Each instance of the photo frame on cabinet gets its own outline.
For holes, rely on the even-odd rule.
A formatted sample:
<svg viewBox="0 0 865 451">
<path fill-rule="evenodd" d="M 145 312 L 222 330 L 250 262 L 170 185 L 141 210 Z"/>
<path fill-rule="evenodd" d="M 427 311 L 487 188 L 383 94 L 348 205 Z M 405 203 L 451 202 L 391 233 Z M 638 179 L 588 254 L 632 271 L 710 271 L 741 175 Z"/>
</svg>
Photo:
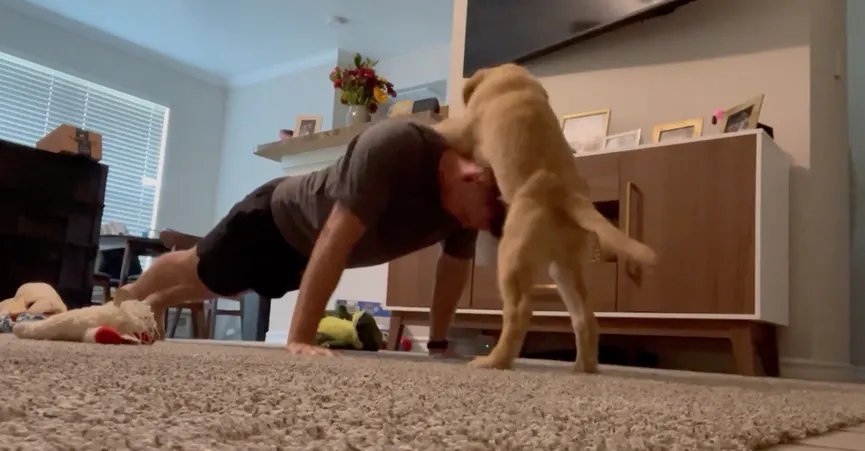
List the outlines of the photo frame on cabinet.
<svg viewBox="0 0 865 451">
<path fill-rule="evenodd" d="M 679 142 L 701 136 L 702 132 L 703 122 L 703 118 L 696 118 L 683 121 L 657 125 L 653 129 L 653 134 L 652 143 L 662 143 Z"/>
<path fill-rule="evenodd" d="M 723 121 L 721 124 L 721 129 L 723 133 L 727 133 L 757 128 L 762 107 L 764 95 L 762 94 L 740 104 L 730 108 L 725 111 Z"/>
<path fill-rule="evenodd" d="M 321 132 L 321 125 L 324 117 L 320 115 L 296 115 L 296 121 L 294 131 L 294 137 L 300 137 L 310 135 Z"/>
<path fill-rule="evenodd" d="M 562 130 L 566 140 L 574 150 L 574 154 L 584 154 L 596 152 L 604 148 L 606 135 L 607 136 L 611 112 L 610 109 L 604 109 L 566 115 L 562 119 Z"/>
<path fill-rule="evenodd" d="M 641 135 L 641 129 L 636 129 L 630 131 L 607 136 L 605 140 L 604 149 L 607 150 L 613 150 L 617 151 L 634 149 L 640 145 Z"/>
</svg>

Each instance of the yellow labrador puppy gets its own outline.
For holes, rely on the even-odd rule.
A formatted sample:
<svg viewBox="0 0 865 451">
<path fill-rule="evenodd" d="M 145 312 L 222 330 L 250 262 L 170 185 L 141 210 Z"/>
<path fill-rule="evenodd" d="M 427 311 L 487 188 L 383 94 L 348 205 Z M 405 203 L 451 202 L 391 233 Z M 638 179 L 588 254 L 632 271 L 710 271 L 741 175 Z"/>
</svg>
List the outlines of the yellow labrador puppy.
<svg viewBox="0 0 865 451">
<path fill-rule="evenodd" d="M 476 367 L 506 369 L 517 358 L 531 322 L 532 310 L 530 293 L 534 283 L 533 276 L 538 268 L 548 269 L 567 308 L 576 337 L 578 353 L 575 371 L 597 372 L 598 323 L 588 304 L 583 267 L 589 260 L 592 234 L 596 234 L 603 249 L 642 265 L 654 265 L 657 256 L 650 248 L 630 238 L 598 212 L 589 198 L 589 187 L 579 174 L 571 149 L 564 137 L 557 117 L 550 107 L 547 94 L 541 83 L 524 68 L 511 64 L 477 71 L 465 84 L 462 97 L 467 107 L 464 116 L 443 121 L 436 129 L 459 148 L 473 149 L 475 159 L 491 167 L 508 210 L 499 244 L 498 281 L 503 303 L 503 327 L 500 339 L 489 355 L 477 358 L 470 364 Z"/>
</svg>

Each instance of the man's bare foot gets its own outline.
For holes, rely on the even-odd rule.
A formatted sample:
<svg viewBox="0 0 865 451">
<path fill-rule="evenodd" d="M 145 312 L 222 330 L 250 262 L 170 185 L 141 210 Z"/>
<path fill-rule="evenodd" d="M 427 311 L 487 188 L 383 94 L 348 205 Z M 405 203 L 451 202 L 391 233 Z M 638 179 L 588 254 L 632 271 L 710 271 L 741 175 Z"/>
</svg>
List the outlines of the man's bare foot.
<svg viewBox="0 0 865 451">
<path fill-rule="evenodd" d="M 326 356 L 330 357 L 338 355 L 338 354 L 331 350 L 320 346 L 298 343 L 288 343 L 286 347 L 287 352 L 291 355 L 310 356 Z"/>
<path fill-rule="evenodd" d="M 126 301 L 135 299 L 132 292 L 131 287 L 132 284 L 128 284 L 123 286 L 116 289 L 113 298 L 114 304 L 118 305 Z"/>
<path fill-rule="evenodd" d="M 166 318 L 166 313 L 167 309 L 158 305 L 154 301 L 156 300 L 156 296 L 152 296 L 144 301 L 149 304 L 155 320 L 157 327 L 157 335 L 154 340 L 165 340 L 165 332 L 166 326 L 165 322 Z"/>
</svg>

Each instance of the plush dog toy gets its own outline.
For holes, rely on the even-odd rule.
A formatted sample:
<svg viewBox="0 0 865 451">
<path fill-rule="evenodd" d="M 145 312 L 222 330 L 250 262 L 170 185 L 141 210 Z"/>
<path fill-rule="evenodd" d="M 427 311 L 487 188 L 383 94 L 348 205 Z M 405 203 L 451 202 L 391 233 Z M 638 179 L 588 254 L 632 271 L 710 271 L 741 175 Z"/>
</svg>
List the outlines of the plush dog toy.
<svg viewBox="0 0 865 451">
<path fill-rule="evenodd" d="M 345 306 L 341 304 L 336 311 L 326 313 L 325 317 L 321 319 L 317 331 L 317 345 L 334 349 L 350 349 L 372 351 L 377 351 L 385 346 L 384 345 L 381 332 L 372 316 L 362 310 L 350 314 Z"/>
<path fill-rule="evenodd" d="M 14 297 L 0 302 L 0 316 L 11 315 L 18 315 L 24 313 L 39 314 L 48 315 L 67 311 L 67 307 L 53 287 L 45 283 L 24 283 L 16 292 Z"/>
<path fill-rule="evenodd" d="M 24 339 L 88 342 L 107 344 L 151 344 L 156 334 L 156 322 L 148 303 L 131 300 L 118 305 L 111 303 L 77 309 L 54 315 L 44 320 L 18 323 L 13 326 L 13 332 L 16 337 Z"/>
<path fill-rule="evenodd" d="M 69 311 L 54 288 L 44 283 L 28 283 L 21 286 L 14 297 L 0 303 L 0 331 L 15 333 L 18 338 L 48 340 L 90 342 L 108 344 L 152 344 L 156 329 L 156 323 L 149 304 L 136 301 L 128 301 L 118 305 L 112 303 Z"/>
</svg>

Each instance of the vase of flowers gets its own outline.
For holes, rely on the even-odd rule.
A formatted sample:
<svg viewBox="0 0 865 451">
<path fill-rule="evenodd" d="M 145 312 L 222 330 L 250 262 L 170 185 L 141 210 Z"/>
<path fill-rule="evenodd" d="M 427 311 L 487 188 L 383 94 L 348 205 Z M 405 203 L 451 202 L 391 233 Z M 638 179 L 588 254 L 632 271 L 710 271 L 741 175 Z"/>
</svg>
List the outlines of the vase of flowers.
<svg viewBox="0 0 865 451">
<path fill-rule="evenodd" d="M 396 93 L 392 84 L 384 77 L 377 74 L 374 68 L 378 62 L 356 53 L 351 66 L 344 68 L 337 67 L 330 73 L 329 78 L 333 83 L 334 88 L 340 90 L 340 100 L 342 104 L 350 106 L 347 116 L 347 125 L 350 126 L 371 121 L 371 117 L 378 109 L 378 105 L 387 102 L 388 97 L 395 97 Z"/>
</svg>

